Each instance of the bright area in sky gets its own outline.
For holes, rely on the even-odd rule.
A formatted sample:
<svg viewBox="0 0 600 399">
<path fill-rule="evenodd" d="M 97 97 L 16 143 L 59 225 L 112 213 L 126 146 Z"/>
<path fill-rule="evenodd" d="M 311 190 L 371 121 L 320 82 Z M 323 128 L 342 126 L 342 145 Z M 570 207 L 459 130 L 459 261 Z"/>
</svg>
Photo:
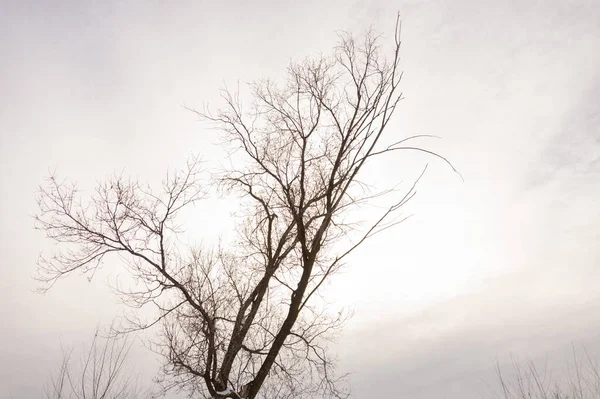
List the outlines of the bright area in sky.
<svg viewBox="0 0 600 399">
<path fill-rule="evenodd" d="M 7 389 L 14 399 L 36 397 L 48 374 L 59 360 L 60 344 L 87 341 L 97 322 L 108 324 L 120 308 L 104 283 L 117 269 L 108 264 L 105 273 L 90 284 L 83 278 L 66 279 L 44 296 L 33 293 L 35 263 L 39 250 L 52 250 L 52 245 L 33 230 L 30 215 L 35 213 L 34 192 L 50 169 L 78 182 L 89 193 L 95 182 L 118 170 L 157 183 L 168 168 L 179 168 L 188 155 L 199 152 L 209 166 L 224 159 L 214 144 L 219 136 L 182 107 L 217 106 L 219 89 L 264 77 L 281 77 L 290 60 L 331 51 L 337 29 L 360 33 L 371 24 L 389 38 L 397 10 L 403 14 L 403 100 L 388 134 L 397 138 L 421 133 L 442 136 L 422 143 L 448 158 L 464 177 L 464 181 L 441 161 L 411 153 L 377 166 L 367 176 L 383 186 L 403 180 L 407 188 L 427 162 L 429 168 L 405 214 L 413 216 L 405 223 L 376 237 L 353 256 L 327 292 L 335 302 L 356 309 L 338 348 L 344 371 L 351 371 L 356 398 L 366 398 L 393 393 L 399 397 L 480 397 L 479 382 L 493 366 L 494 358 L 513 352 L 532 357 L 567 347 L 570 341 L 592 342 L 600 323 L 597 300 L 600 258 L 600 112 L 600 5 L 594 0 L 534 2 L 530 1 L 316 1 L 200 2 L 145 4 L 138 2 L 59 2 L 51 6 L 25 1 L 6 3 L 0 18 L 0 50 L 3 67 L 0 83 L 1 184 L 2 188 L 0 246 L 3 256 L 0 268 L 0 389 Z M 229 216 L 236 203 L 211 198 L 191 211 L 187 238 L 211 242 L 220 234 L 230 234 Z"/>
</svg>

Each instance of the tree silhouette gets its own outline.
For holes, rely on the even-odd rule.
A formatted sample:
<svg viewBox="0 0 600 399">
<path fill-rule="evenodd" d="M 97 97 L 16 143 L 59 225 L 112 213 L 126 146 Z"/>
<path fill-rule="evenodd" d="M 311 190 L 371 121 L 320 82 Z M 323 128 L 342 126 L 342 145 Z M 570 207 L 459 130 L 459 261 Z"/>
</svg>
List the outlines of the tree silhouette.
<svg viewBox="0 0 600 399">
<path fill-rule="evenodd" d="M 399 211 L 414 195 L 417 181 L 401 194 L 396 188 L 374 192 L 361 172 L 375 159 L 405 151 L 421 151 L 449 162 L 433 152 L 410 143 L 425 136 L 383 139 L 400 100 L 400 23 L 398 19 L 390 58 L 383 55 L 379 36 L 369 31 L 362 41 L 343 33 L 332 55 L 290 64 L 283 85 L 268 80 L 252 83 L 253 102 L 243 110 L 238 94 L 223 90 L 224 108 L 214 113 L 207 110 L 195 111 L 200 119 L 221 130 L 225 139 L 223 145 L 231 151 L 230 165 L 209 182 L 240 198 L 242 213 L 238 221 L 239 241 L 226 248 L 181 248 L 175 239 L 180 232 L 177 220 L 182 209 L 203 198 L 206 192 L 198 159 L 191 159 L 182 172 L 168 175 L 160 191 L 117 176 L 98 186 L 96 193 L 85 206 L 78 200 L 77 187 L 50 177 L 48 186 L 40 189 L 37 226 L 53 240 L 68 244 L 63 252 L 40 258 L 40 278 L 48 289 L 59 278 L 77 271 L 91 275 L 107 255 L 119 254 L 127 271 L 142 285 L 142 289 L 119 292 L 133 306 L 156 305 L 158 317 L 147 324 L 131 320 L 133 329 L 161 325 L 157 343 L 166 360 L 164 370 L 166 385 L 185 390 L 191 395 L 212 398 L 261 398 L 346 397 L 348 389 L 334 371 L 335 359 L 327 353 L 327 341 L 347 317 L 346 313 L 330 314 L 315 298 L 326 280 L 338 271 L 350 253 L 368 239 L 405 219 Z M 364 205 L 386 197 L 389 205 L 376 218 L 359 225 L 348 218 Z"/>
<path fill-rule="evenodd" d="M 78 368 L 73 363 L 72 350 L 63 352 L 63 358 L 57 373 L 51 379 L 44 392 L 44 399 L 136 399 L 142 397 L 142 392 L 137 386 L 133 376 L 128 369 L 128 359 L 133 341 L 127 337 L 115 338 L 105 338 L 99 337 L 99 329 L 97 329 L 89 349 L 83 355 Z"/>
</svg>

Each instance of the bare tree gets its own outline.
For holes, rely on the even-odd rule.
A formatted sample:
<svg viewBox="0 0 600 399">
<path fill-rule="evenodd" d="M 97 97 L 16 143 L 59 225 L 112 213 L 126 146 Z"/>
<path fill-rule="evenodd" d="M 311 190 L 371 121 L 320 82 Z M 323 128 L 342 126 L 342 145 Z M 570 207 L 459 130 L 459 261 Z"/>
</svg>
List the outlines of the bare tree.
<svg viewBox="0 0 600 399">
<path fill-rule="evenodd" d="M 537 365 L 533 362 L 529 362 L 524 366 L 512 358 L 512 373 L 504 372 L 497 361 L 496 366 L 497 383 L 500 389 L 492 390 L 493 398 L 505 399 L 600 399 L 600 367 L 597 360 L 590 355 L 584 348 L 583 355 L 579 354 L 573 345 L 572 358 L 572 363 L 568 363 L 566 369 L 561 372 L 553 372 L 549 368 L 547 362 L 543 366 Z"/>
<path fill-rule="evenodd" d="M 332 314 L 316 298 L 327 280 L 360 244 L 406 218 L 398 211 L 414 196 L 417 181 L 403 193 L 395 188 L 374 192 L 361 177 L 366 166 L 376 159 L 407 150 L 424 152 L 448 162 L 441 156 L 410 143 L 425 136 L 383 138 L 400 100 L 400 24 L 398 19 L 389 59 L 383 56 L 379 36 L 369 31 L 361 42 L 343 33 L 333 55 L 291 64 L 284 84 L 262 81 L 251 85 L 253 101 L 245 112 L 237 94 L 223 90 L 224 108 L 218 112 L 196 111 L 200 118 L 218 128 L 224 135 L 224 144 L 231 152 L 230 165 L 211 181 L 228 193 L 240 197 L 239 238 L 226 249 L 181 248 L 176 239 L 180 229 L 176 219 L 181 209 L 204 197 L 205 192 L 198 160 L 191 160 L 184 171 L 167 177 L 160 192 L 118 176 L 99 186 L 89 205 L 78 203 L 76 186 L 63 183 L 51 176 L 48 186 L 40 189 L 37 226 L 56 241 L 72 245 L 66 251 L 40 259 L 40 279 L 50 286 L 59 278 L 77 271 L 92 275 L 106 255 L 119 254 L 126 268 L 141 286 L 134 290 L 119 289 L 120 294 L 133 306 L 156 305 L 158 318 L 147 321 L 132 320 L 132 328 L 147 328 L 156 324 L 162 326 L 156 344 L 166 360 L 164 369 L 166 386 L 184 389 L 191 395 L 212 398 L 272 398 L 347 397 L 347 389 L 335 373 L 335 359 L 327 352 L 327 344 L 347 317 L 346 313 Z M 361 206 L 388 198 L 388 204 L 372 221 L 350 219 Z"/>
<path fill-rule="evenodd" d="M 127 361 L 133 341 L 127 337 L 117 338 L 99 338 L 97 329 L 89 349 L 83 354 L 79 368 L 74 370 L 72 358 L 72 350 L 63 352 L 63 357 L 58 371 L 44 390 L 44 399 L 132 399 L 141 398 L 141 390 L 137 387 L 135 379 L 128 369 Z"/>
</svg>

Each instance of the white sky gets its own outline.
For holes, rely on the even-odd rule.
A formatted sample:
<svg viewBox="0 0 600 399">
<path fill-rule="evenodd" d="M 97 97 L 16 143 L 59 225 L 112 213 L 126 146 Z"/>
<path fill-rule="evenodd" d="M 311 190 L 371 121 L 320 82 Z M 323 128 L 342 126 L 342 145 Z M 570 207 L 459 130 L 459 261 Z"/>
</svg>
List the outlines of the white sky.
<svg viewBox="0 0 600 399">
<path fill-rule="evenodd" d="M 359 32 L 371 24 L 389 36 L 397 10 L 403 14 L 404 100 L 390 135 L 435 134 L 444 138 L 430 145 L 453 161 L 465 178 L 464 183 L 442 163 L 431 160 L 429 171 L 407 212 L 416 214 L 407 223 L 365 245 L 330 289 L 336 301 L 354 308 L 357 312 L 335 350 L 341 355 L 342 370 L 350 372 L 356 399 L 387 394 L 402 398 L 480 398 L 496 357 L 505 358 L 511 352 L 528 359 L 551 353 L 560 359 L 573 340 L 597 351 L 600 322 L 600 70 L 600 4 L 597 0 L 533 1 L 300 1 L 78 2 L 35 2 L 2 0 L 0 18 L 0 181 L 2 189 L 0 222 L 0 397 L 35 398 L 59 359 L 60 343 L 78 345 L 88 340 L 97 322 L 108 323 L 120 308 L 104 283 L 107 275 L 88 283 L 82 277 L 65 280 L 45 296 L 34 293 L 35 283 L 31 278 L 38 253 L 51 247 L 32 227 L 31 215 L 35 212 L 34 192 L 50 168 L 81 183 L 84 188 L 118 169 L 149 180 L 161 178 L 168 167 L 178 167 L 188 154 L 200 151 L 208 161 L 219 157 L 211 143 L 217 136 L 181 107 L 217 102 L 219 86 L 281 75 L 290 60 L 331 50 L 337 29 Z M 373 172 L 379 181 L 411 180 L 426 158 L 412 158 L 410 162 L 391 162 Z M 203 236 L 230 208 L 220 207 L 209 216 L 200 213 L 190 233 Z"/>
</svg>

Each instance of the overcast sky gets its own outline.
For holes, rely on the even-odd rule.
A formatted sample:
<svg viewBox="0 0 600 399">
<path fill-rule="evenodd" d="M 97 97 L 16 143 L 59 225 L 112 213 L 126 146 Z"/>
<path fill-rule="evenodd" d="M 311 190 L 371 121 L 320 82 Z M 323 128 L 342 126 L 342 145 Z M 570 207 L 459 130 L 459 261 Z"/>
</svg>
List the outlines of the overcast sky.
<svg viewBox="0 0 600 399">
<path fill-rule="evenodd" d="M 216 102 L 219 88 L 263 77 L 281 77 L 289 61 L 331 50 L 340 29 L 360 34 L 370 24 L 390 37 L 398 10 L 403 18 L 403 100 L 389 135 L 435 134 L 444 138 L 429 145 L 450 159 L 464 176 L 464 182 L 445 165 L 430 159 L 430 168 L 407 212 L 415 215 L 405 223 L 372 241 L 357 253 L 330 289 L 332 299 L 356 310 L 335 350 L 341 357 L 341 371 L 350 372 L 355 398 L 484 398 L 495 359 L 505 360 L 512 353 L 525 360 L 551 356 L 558 365 L 569 352 L 571 343 L 585 344 L 591 352 L 600 353 L 600 105 L 600 3 L 596 0 L 535 1 L 531 0 L 347 1 L 182 1 L 178 2 L 54 1 L 39 2 L 0 0 L 0 187 L 0 397 L 35 398 L 60 359 L 60 345 L 80 345 L 88 341 L 97 323 L 109 324 L 120 308 L 106 284 L 106 274 L 90 282 L 77 276 L 61 282 L 46 295 L 37 294 L 32 278 L 38 254 L 52 245 L 33 229 L 34 193 L 50 169 L 82 183 L 84 190 L 117 169 L 148 180 L 160 179 L 168 167 L 179 167 L 188 155 L 197 151 L 211 161 L 215 134 L 182 107 Z M 399 161 L 373 172 L 384 181 L 410 180 L 421 171 Z M 152 373 L 151 354 L 136 351 L 140 372 Z M 198 214 L 198 225 L 227 214 L 227 206 L 208 215 Z M 199 236 L 212 233 L 197 227 L 190 232 Z M 415 157 L 413 165 L 428 160 Z"/>
</svg>

